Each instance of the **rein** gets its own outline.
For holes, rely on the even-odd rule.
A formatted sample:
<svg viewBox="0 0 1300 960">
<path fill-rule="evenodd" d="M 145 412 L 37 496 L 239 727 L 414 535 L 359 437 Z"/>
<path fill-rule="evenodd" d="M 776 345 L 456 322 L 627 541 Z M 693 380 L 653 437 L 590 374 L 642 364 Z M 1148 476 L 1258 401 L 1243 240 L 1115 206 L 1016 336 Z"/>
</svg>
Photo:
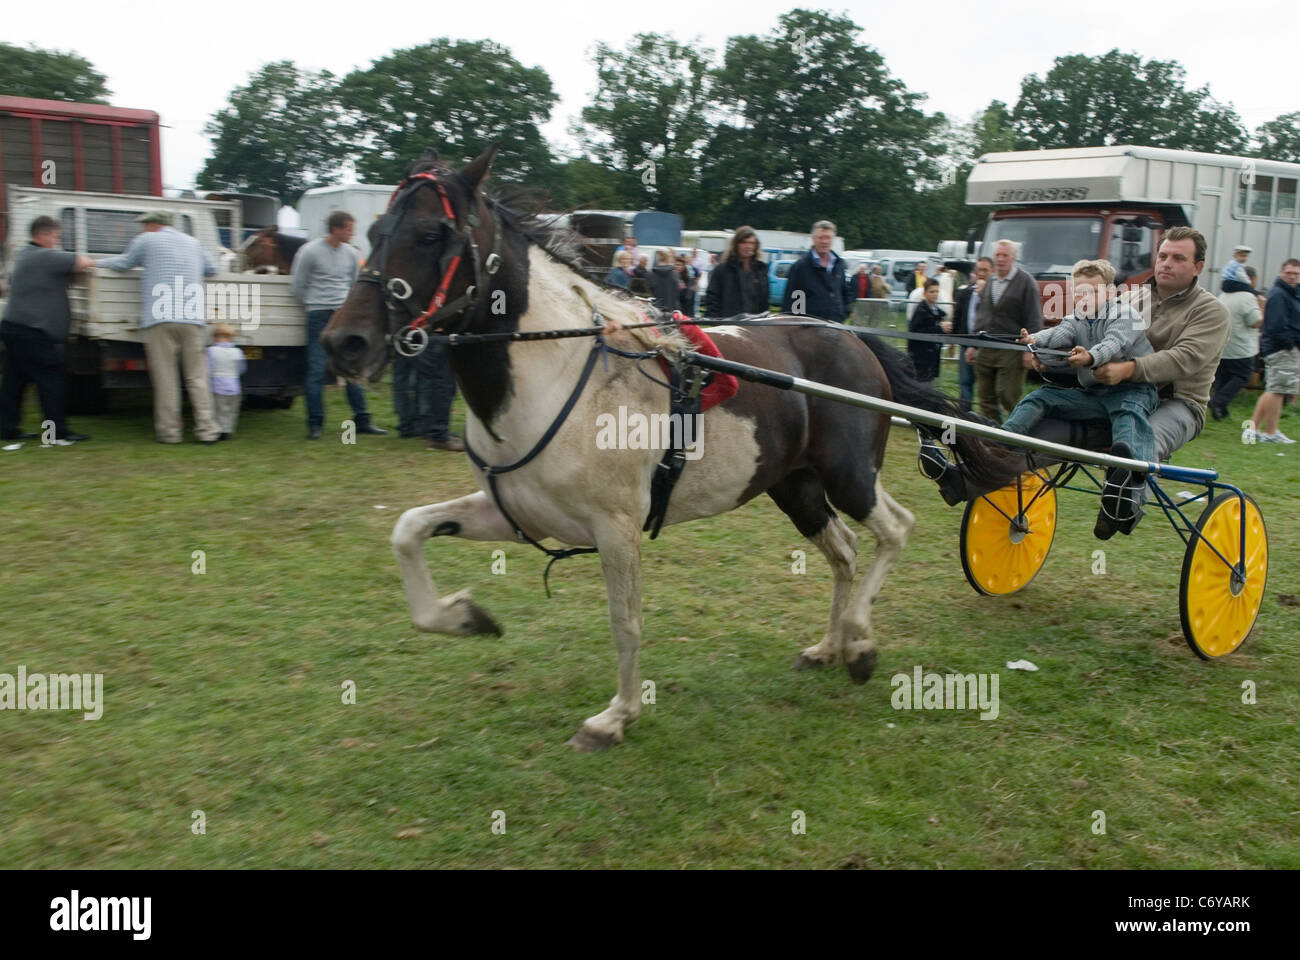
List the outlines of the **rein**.
<svg viewBox="0 0 1300 960">
<path fill-rule="evenodd" d="M 860 337 L 877 336 L 963 346 L 1030 352 L 1043 357 L 1065 359 L 1070 351 L 1036 347 L 1006 339 L 1011 336 L 983 333 L 971 335 L 924 334 L 885 328 L 859 327 L 829 321 L 813 320 L 805 321 L 731 318 L 727 319 L 698 319 L 688 321 L 698 327 L 727 326 L 747 327 L 776 326 L 840 330 Z M 511 331 L 483 334 L 434 334 L 430 337 L 451 347 L 498 342 L 528 342 L 603 335 L 604 327 L 590 327 L 535 331 Z M 672 319 L 625 325 L 620 329 L 636 329 L 659 326 L 677 321 Z"/>
</svg>

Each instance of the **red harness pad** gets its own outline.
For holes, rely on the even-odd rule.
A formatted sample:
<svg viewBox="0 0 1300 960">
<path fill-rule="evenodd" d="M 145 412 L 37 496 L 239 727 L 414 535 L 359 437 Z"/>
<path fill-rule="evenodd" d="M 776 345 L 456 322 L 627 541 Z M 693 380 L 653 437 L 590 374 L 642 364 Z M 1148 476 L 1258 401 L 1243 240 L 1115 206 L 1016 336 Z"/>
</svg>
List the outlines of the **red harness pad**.
<svg viewBox="0 0 1300 960">
<path fill-rule="evenodd" d="M 711 382 L 703 388 L 700 395 L 701 412 L 731 399 L 738 391 L 739 384 L 737 376 L 714 371 L 711 375 Z M 723 357 L 722 353 L 706 332 L 696 325 L 680 321 L 681 315 L 676 313 L 675 317 L 679 318 L 678 329 L 696 348 L 696 352 L 711 357 Z M 659 361 L 666 376 L 670 370 L 668 361 L 660 356 Z"/>
</svg>

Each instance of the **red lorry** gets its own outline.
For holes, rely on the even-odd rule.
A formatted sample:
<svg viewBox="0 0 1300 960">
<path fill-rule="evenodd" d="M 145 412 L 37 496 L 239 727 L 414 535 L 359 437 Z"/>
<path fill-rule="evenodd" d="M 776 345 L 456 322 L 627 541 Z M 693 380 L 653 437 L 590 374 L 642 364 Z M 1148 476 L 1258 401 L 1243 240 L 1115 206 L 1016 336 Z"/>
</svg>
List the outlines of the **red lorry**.
<svg viewBox="0 0 1300 960">
<path fill-rule="evenodd" d="M 58 189 L 105 193 L 162 196 L 159 115 L 154 111 L 0 95 L 0 249 L 4 248 L 8 223 L 8 186 L 44 186 Z"/>
</svg>

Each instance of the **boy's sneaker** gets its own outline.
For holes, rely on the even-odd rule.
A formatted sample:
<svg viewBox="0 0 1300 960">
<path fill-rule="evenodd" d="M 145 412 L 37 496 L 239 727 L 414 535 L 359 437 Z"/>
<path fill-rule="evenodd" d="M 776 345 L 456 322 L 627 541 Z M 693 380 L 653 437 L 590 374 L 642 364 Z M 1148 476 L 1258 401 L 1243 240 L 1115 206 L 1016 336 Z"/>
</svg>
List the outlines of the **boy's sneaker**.
<svg viewBox="0 0 1300 960">
<path fill-rule="evenodd" d="M 1146 474 L 1121 468 L 1112 468 L 1107 470 L 1101 494 L 1101 507 L 1095 534 L 1101 539 L 1108 539 L 1115 529 L 1128 534 L 1142 514 L 1134 488 L 1144 483 Z M 1134 459 L 1128 443 L 1121 441 L 1111 445 L 1112 456 L 1128 459 Z M 1102 536 L 1100 531 L 1107 527 L 1113 528 L 1107 536 Z"/>
<path fill-rule="evenodd" d="M 1267 443 L 1293 444 L 1297 442 L 1287 437 L 1280 431 L 1272 433 L 1261 433 L 1257 434 L 1257 442 Z"/>
</svg>

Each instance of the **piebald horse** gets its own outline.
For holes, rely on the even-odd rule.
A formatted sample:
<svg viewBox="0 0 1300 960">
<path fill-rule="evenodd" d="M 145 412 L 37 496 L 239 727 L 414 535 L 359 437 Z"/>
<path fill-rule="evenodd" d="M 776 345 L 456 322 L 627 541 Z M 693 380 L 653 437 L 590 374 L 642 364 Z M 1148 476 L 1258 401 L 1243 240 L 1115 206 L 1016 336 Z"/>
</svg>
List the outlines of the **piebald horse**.
<svg viewBox="0 0 1300 960">
<path fill-rule="evenodd" d="M 564 257 L 558 232 L 483 189 L 496 145 L 458 172 L 439 162 L 431 151 L 413 165 L 384 217 L 371 228 L 372 253 L 367 269 L 320 337 L 337 373 L 355 379 L 379 379 L 399 333 L 422 311 L 431 329 L 449 334 L 502 334 L 606 325 L 606 343 L 626 350 L 679 349 L 686 344 L 677 334 L 629 328 L 646 320 L 641 306 L 623 292 L 589 281 Z M 597 425 L 600 414 L 664 414 L 669 408 L 669 388 L 643 375 L 632 361 L 605 354 L 551 440 L 524 467 L 496 476 L 496 500 L 485 470 L 471 462 L 477 493 L 405 511 L 391 534 L 414 624 L 422 631 L 458 635 L 501 632 L 465 590 L 443 595 L 434 585 L 422 548 L 430 537 L 453 536 L 481 541 L 542 541 L 597 548 L 607 590 L 609 622 L 618 656 L 618 690 L 606 709 L 587 719 L 568 744 L 584 752 L 617 744 L 641 710 L 638 657 L 642 634 L 642 531 L 661 450 L 600 448 Z M 796 668 L 844 665 L 854 681 L 866 682 L 877 660 L 871 622 L 871 605 L 912 530 L 915 517 L 884 489 L 878 477 L 890 425 L 888 416 L 744 381 L 734 398 L 702 414 L 702 457 L 685 465 L 667 511 L 665 525 L 721 514 L 765 492 L 829 561 L 833 576 L 829 623 L 820 641 L 801 651 Z M 447 352 L 467 406 L 466 442 L 481 464 L 508 466 L 527 456 L 552 427 L 592 357 L 591 337 L 524 342 L 500 340 L 456 345 Z M 730 325 L 709 328 L 724 357 L 960 417 L 956 404 L 913 378 L 904 354 L 833 328 Z M 955 441 L 971 480 L 988 490 L 1009 483 L 1025 468 L 1023 456 L 967 436 Z M 838 512 L 871 530 L 877 545 L 866 575 L 856 581 L 857 537 Z"/>
</svg>

